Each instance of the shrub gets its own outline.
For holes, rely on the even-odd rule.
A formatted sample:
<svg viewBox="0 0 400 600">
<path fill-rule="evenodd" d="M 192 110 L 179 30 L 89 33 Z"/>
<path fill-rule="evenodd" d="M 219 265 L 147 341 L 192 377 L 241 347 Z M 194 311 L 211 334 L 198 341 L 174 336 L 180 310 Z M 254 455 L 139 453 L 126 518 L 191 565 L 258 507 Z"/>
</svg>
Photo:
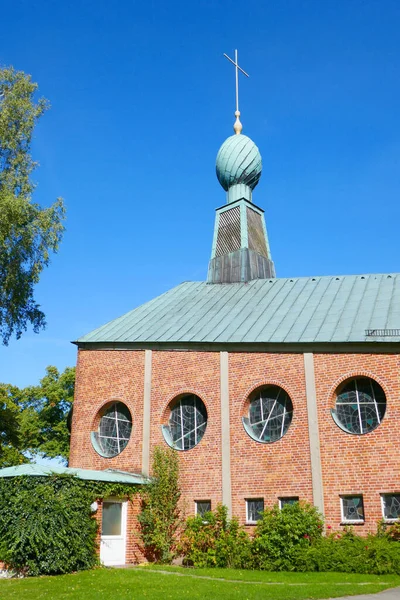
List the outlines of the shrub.
<svg viewBox="0 0 400 600">
<path fill-rule="evenodd" d="M 185 558 L 185 563 L 198 567 L 247 568 L 251 565 L 250 541 L 248 535 L 239 524 L 237 518 L 228 519 L 226 506 L 218 505 L 215 511 L 211 511 L 202 516 L 188 517 L 179 544 L 179 551 Z"/>
<path fill-rule="evenodd" d="M 141 538 L 143 542 L 145 555 L 150 560 L 161 563 L 170 563 L 175 555 L 177 533 L 182 523 L 182 518 L 178 503 L 181 495 L 179 487 L 179 460 L 177 452 L 170 448 L 155 447 L 153 458 L 153 476 L 150 483 L 146 486 L 141 495 L 142 502 L 141 511 L 138 517 Z"/>
<path fill-rule="evenodd" d="M 296 570 L 305 571 L 329 571 L 368 574 L 400 574 L 400 544 L 391 540 L 388 536 L 372 535 L 364 537 L 355 534 L 351 529 L 346 529 L 343 534 L 334 533 L 320 539 L 312 546 L 302 550 L 297 553 L 294 561 Z"/>
<path fill-rule="evenodd" d="M 394 541 L 400 541 L 400 520 L 392 524 L 389 524 L 381 520 L 378 525 L 378 535 L 386 537 Z"/>
<path fill-rule="evenodd" d="M 276 571 L 293 569 L 300 553 L 321 538 L 323 529 L 323 523 L 322 518 L 317 509 L 308 503 L 297 503 L 286 505 L 281 509 L 276 505 L 271 509 L 265 509 L 260 520 L 257 524 L 252 544 L 253 566 L 258 569 Z"/>
<path fill-rule="evenodd" d="M 48 477 L 28 477 L 0 479 L 0 559 L 13 569 L 24 572 L 29 575 L 68 573 L 74 571 L 91 568 L 98 563 L 96 548 L 97 523 L 90 512 L 90 505 L 93 500 L 93 491 L 88 488 L 88 484 L 70 476 L 55 475 Z"/>
<path fill-rule="evenodd" d="M 98 523 L 91 511 L 90 505 L 96 499 L 112 496 L 131 496 L 136 490 L 130 485 L 115 484 L 85 481 L 70 475 L 55 473 L 49 476 L 24 476 L 13 478 L 0 478 L 0 560 L 10 568 L 28 575 L 54 575 L 92 568 L 98 564 L 97 541 Z"/>
</svg>

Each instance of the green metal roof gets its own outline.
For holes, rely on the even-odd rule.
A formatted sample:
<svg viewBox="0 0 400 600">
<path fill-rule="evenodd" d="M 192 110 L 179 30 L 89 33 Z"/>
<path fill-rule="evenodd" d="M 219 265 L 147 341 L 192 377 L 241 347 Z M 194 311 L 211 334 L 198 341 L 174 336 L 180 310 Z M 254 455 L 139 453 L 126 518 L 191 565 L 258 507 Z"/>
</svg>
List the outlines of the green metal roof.
<svg viewBox="0 0 400 600">
<path fill-rule="evenodd" d="M 371 275 L 340 276 L 255 280 L 248 283 L 208 284 L 204 282 L 185 282 L 160 296 L 80 338 L 76 343 L 144 343 L 149 344 L 236 343 L 299 343 L 366 342 L 400 342 L 400 336 L 378 337 L 365 335 L 368 329 L 400 329 L 400 274 L 369 274 Z"/>
<path fill-rule="evenodd" d="M 0 478 L 24 476 L 50 476 L 54 473 L 59 474 L 67 474 L 76 476 L 79 479 L 93 481 L 98 481 L 115 483 L 136 484 L 146 484 L 149 480 L 138 474 L 131 474 L 126 472 L 114 470 L 106 470 L 102 471 L 77 468 L 71 468 L 59 466 L 46 466 L 35 464 L 23 464 L 21 465 L 0 469 Z"/>
</svg>

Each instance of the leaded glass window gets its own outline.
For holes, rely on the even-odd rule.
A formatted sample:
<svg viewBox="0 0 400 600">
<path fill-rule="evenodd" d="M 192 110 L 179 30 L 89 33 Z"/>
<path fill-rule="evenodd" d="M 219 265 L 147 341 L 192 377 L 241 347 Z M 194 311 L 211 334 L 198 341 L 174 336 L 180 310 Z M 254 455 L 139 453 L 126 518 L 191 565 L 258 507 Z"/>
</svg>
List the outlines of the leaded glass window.
<svg viewBox="0 0 400 600">
<path fill-rule="evenodd" d="M 384 391 L 378 383 L 371 379 L 366 377 L 353 379 L 345 384 L 337 395 L 335 408 L 333 414 L 335 420 L 339 426 L 347 432 L 354 434 L 364 434 L 373 430 L 378 427 L 385 414 L 386 406 L 386 399 Z"/>
<path fill-rule="evenodd" d="M 107 407 L 100 419 L 96 440 L 103 455 L 107 457 L 112 457 L 118 455 L 127 445 L 130 438 L 132 427 L 132 422 L 130 412 L 126 405 L 120 402 L 115 402 Z"/>
<path fill-rule="evenodd" d="M 197 501 L 195 502 L 196 508 L 196 515 L 200 516 L 204 516 L 204 514 L 211 511 L 211 501 L 209 500 Z"/>
<path fill-rule="evenodd" d="M 194 395 L 185 395 L 174 404 L 171 411 L 169 422 L 169 432 L 171 440 L 171 445 L 178 450 L 188 450 L 192 448 L 200 442 L 206 429 L 207 423 L 207 413 L 205 405 L 200 398 Z"/>
<path fill-rule="evenodd" d="M 281 509 L 286 505 L 292 505 L 299 502 L 299 497 L 283 497 L 279 498 L 279 505 Z"/>
<path fill-rule="evenodd" d="M 393 520 L 400 519 L 400 494 L 383 494 L 382 497 L 382 501 L 383 515 L 385 520 Z"/>
<path fill-rule="evenodd" d="M 245 427 L 250 427 L 250 434 L 255 440 L 266 443 L 269 442 L 274 442 L 282 438 L 288 429 L 292 420 L 293 408 L 289 395 L 281 388 L 274 385 L 261 388 L 253 394 L 250 401 L 248 420 L 244 421 Z"/>
<path fill-rule="evenodd" d="M 255 523 L 262 518 L 262 513 L 264 510 L 264 499 L 247 499 L 246 502 L 246 523 Z"/>
<path fill-rule="evenodd" d="M 341 498 L 342 516 L 343 522 L 364 522 L 364 513 L 363 500 L 362 496 L 346 496 Z"/>
</svg>

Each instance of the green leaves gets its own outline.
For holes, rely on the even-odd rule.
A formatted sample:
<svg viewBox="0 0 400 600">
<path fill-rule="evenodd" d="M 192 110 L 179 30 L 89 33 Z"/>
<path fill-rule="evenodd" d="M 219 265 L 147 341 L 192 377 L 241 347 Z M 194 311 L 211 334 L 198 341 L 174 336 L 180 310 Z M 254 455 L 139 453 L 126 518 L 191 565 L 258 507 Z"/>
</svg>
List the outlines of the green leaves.
<svg viewBox="0 0 400 600">
<path fill-rule="evenodd" d="M 13 569 L 31 575 L 54 575 L 92 568 L 98 564 L 97 543 L 98 523 L 90 509 L 90 505 L 94 500 L 112 496 L 129 497 L 138 491 L 132 486 L 118 484 L 84 481 L 72 476 L 54 474 L 47 477 L 27 476 L 0 479 L 0 559 Z"/>
<path fill-rule="evenodd" d="M 40 274 L 49 263 L 51 252 L 57 252 L 64 230 L 65 209 L 61 198 L 48 208 L 43 208 L 32 202 L 32 194 L 36 186 L 30 177 L 37 164 L 31 157 L 30 148 L 33 132 L 37 121 L 48 107 L 48 103 L 44 98 L 34 101 L 37 85 L 31 81 L 30 76 L 10 68 L 0 69 L 0 213 L 2 217 L 0 223 L 0 336 L 4 344 L 8 344 L 10 338 L 14 333 L 18 339 L 30 323 L 36 333 L 45 326 L 45 316 L 34 299 L 34 286 L 39 280 Z"/>
<path fill-rule="evenodd" d="M 300 548 L 307 548 L 312 543 L 321 538 L 323 530 L 323 521 L 316 508 L 306 503 L 297 503 L 285 505 L 281 510 L 277 505 L 270 509 L 266 508 L 263 513 L 262 518 L 257 524 L 252 546 L 255 568 L 270 570 L 291 570 L 293 566 L 293 558 Z"/>
<path fill-rule="evenodd" d="M 0 467 L 4 467 L 21 464 L 26 461 L 20 447 L 20 412 L 18 404 L 15 400 L 19 394 L 18 388 L 10 385 L 0 384 Z"/>
<path fill-rule="evenodd" d="M 169 448 L 155 447 L 153 458 L 153 476 L 150 484 L 146 485 L 142 493 L 142 503 L 141 512 L 138 516 L 141 537 L 143 542 L 147 559 L 162 563 L 171 563 L 175 551 L 177 531 L 182 523 L 181 511 L 178 505 L 181 493 L 179 487 L 179 461 L 177 452 Z"/>
<path fill-rule="evenodd" d="M 237 518 L 228 519 L 227 507 L 219 504 L 214 511 L 209 511 L 203 516 L 188 517 L 183 530 L 178 548 L 180 553 L 185 557 L 185 562 L 198 568 L 205 567 L 238 568 L 251 568 L 251 544 L 250 539 L 243 527 L 239 526 Z"/>
<path fill-rule="evenodd" d="M 25 477 L 0 480 L 0 559 L 18 571 L 24 571 L 31 575 L 67 573 L 92 567 L 98 563 L 96 550 L 97 522 L 91 515 L 89 508 L 95 494 L 93 487 L 87 482 L 82 482 L 69 476 L 52 476 L 45 478 Z"/>
<path fill-rule="evenodd" d="M 75 378 L 75 368 L 66 368 L 64 372 L 60 374 L 56 367 L 50 365 L 46 370 L 46 374 L 38 386 L 32 386 L 22 389 L 6 384 L 0 384 L 0 466 L 9 466 L 27 462 L 27 455 L 32 457 L 39 456 L 51 458 L 60 458 L 67 462 L 69 454 L 70 433 L 68 427 L 68 417 L 72 409 Z"/>
</svg>

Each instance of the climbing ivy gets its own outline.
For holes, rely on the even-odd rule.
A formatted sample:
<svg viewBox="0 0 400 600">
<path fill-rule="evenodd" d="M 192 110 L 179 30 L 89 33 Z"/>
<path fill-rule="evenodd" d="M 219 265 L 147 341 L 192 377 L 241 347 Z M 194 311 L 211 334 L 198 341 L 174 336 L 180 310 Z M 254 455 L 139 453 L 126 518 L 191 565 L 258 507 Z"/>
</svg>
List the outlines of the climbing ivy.
<svg viewBox="0 0 400 600">
<path fill-rule="evenodd" d="M 70 475 L 53 474 L 47 477 L 23 476 L 16 478 L 0 478 L 0 560 L 10 568 L 28 575 L 51 575 L 65 573 L 92 568 L 98 564 L 97 539 L 98 523 L 93 514 L 90 507 L 94 500 L 111 496 L 131 496 L 138 491 L 134 486 L 128 485 L 84 481 Z"/>
</svg>

